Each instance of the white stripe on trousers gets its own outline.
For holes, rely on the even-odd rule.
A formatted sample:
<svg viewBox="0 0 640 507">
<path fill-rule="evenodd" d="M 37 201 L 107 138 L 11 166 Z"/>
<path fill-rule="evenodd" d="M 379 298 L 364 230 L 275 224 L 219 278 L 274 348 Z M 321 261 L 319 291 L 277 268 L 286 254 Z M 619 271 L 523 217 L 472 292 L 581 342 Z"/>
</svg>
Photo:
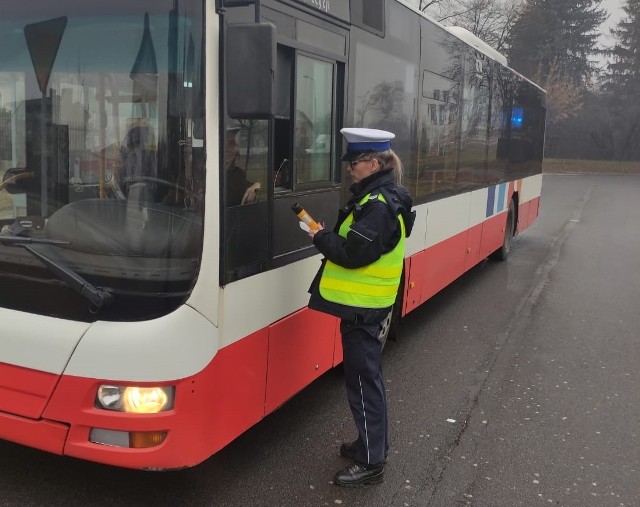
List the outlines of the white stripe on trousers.
<svg viewBox="0 0 640 507">
<path fill-rule="evenodd" d="M 370 464 L 370 456 L 368 438 L 367 421 L 366 416 L 366 412 L 364 400 L 362 386 L 361 381 L 361 377 L 362 376 L 358 375 L 362 404 L 364 420 L 365 434 L 365 440 L 367 452 L 367 464 Z"/>
</svg>

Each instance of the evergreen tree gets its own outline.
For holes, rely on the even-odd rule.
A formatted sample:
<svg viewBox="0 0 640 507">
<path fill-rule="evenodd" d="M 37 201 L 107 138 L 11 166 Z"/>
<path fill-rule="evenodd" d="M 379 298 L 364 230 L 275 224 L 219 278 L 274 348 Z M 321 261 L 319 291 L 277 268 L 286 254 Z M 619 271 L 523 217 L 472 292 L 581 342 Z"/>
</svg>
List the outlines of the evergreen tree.
<svg viewBox="0 0 640 507">
<path fill-rule="evenodd" d="M 607 67 L 604 89 L 614 120 L 612 127 L 614 134 L 615 158 L 623 160 L 640 160 L 640 0 L 627 0 L 623 8 L 626 15 L 611 32 L 617 42 L 607 53 L 612 58 Z"/>
<path fill-rule="evenodd" d="M 523 74 L 530 77 L 536 74 L 545 75 L 553 68 L 557 66 L 561 75 L 569 78 L 578 86 L 584 86 L 589 82 L 596 68 L 590 57 L 595 54 L 598 35 L 596 31 L 599 26 L 607 17 L 606 12 L 598 7 L 600 0 L 526 0 L 524 9 L 515 23 L 508 39 L 510 65 Z"/>
<path fill-rule="evenodd" d="M 599 52 L 596 47 L 598 35 L 596 30 L 606 18 L 606 12 L 598 8 L 600 0 L 525 0 L 524 9 L 512 29 L 508 38 L 509 51 L 508 56 L 510 65 L 515 69 L 547 89 L 547 129 L 545 137 L 545 156 L 557 156 L 563 149 L 564 130 L 563 125 L 577 115 L 583 106 L 586 93 L 593 74 L 597 71 L 595 62 L 589 58 Z"/>
<path fill-rule="evenodd" d="M 640 0 L 627 0 L 626 4 L 622 7 L 626 15 L 617 25 L 616 28 L 611 29 L 611 33 L 617 41 L 613 48 L 606 52 L 613 60 L 608 64 L 607 86 L 619 89 L 637 89 L 640 85 Z"/>
</svg>

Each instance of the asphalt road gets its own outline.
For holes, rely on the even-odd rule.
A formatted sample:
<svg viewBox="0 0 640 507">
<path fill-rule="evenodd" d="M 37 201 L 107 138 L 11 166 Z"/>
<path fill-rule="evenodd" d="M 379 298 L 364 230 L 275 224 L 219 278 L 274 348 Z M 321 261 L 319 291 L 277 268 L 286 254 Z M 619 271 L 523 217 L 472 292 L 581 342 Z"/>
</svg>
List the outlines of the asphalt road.
<svg viewBox="0 0 640 507">
<path fill-rule="evenodd" d="M 339 443 L 355 436 L 339 368 L 327 374 L 215 456 L 196 468 L 178 472 L 150 473 L 118 469 L 51 455 L 0 441 L 0 506 L 292 506 L 523 506 L 553 505 L 606 507 L 640 506 L 640 373 L 637 367 L 640 357 L 640 176 L 608 176 L 544 175 L 541 215 L 534 226 L 516 239 L 508 263 L 484 262 L 405 319 L 399 343 L 389 343 L 383 359 L 388 390 L 392 445 L 384 484 L 352 489 L 338 488 L 330 483 L 333 473 L 346 463 L 338 455 Z"/>
</svg>

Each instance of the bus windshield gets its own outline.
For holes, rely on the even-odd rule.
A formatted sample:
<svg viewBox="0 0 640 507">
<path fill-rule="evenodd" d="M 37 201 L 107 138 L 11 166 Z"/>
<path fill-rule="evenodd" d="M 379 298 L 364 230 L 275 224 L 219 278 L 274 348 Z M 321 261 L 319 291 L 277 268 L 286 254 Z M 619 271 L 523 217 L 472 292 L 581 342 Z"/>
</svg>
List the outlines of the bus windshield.
<svg viewBox="0 0 640 507">
<path fill-rule="evenodd" d="M 85 321 L 112 319 L 137 320 L 157 317 L 174 309 L 188 297 L 197 275 L 202 251 L 204 187 L 203 10 L 202 0 L 115 0 L 100 3 L 36 0 L 25 3 L 0 0 L 3 15 L 0 21 L 0 236 L 31 239 L 30 248 L 49 261 L 43 262 L 20 241 L 0 241 L 0 306 Z M 58 265 L 110 295 L 113 303 L 100 308 L 89 305 L 50 266 Z"/>
</svg>

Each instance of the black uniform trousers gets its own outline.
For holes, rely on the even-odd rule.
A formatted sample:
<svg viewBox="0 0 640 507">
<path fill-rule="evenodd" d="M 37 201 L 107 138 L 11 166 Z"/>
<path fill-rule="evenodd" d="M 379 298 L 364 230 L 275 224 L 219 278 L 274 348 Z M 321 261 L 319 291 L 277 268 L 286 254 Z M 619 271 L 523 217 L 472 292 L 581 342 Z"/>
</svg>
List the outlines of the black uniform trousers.
<svg viewBox="0 0 640 507">
<path fill-rule="evenodd" d="M 388 430 L 386 393 L 381 364 L 382 345 L 378 337 L 382 324 L 361 324 L 343 320 L 340 327 L 342 336 L 343 356 L 343 364 L 348 400 L 358 432 L 355 460 L 362 464 L 382 464 L 386 456 L 388 448 Z"/>
</svg>

